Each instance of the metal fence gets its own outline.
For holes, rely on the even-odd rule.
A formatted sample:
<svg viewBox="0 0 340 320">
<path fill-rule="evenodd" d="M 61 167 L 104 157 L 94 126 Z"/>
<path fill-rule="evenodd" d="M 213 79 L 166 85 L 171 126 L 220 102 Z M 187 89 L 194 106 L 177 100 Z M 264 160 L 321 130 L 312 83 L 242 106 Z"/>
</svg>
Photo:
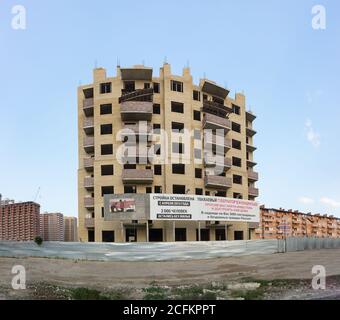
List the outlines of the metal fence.
<svg viewBox="0 0 340 320">
<path fill-rule="evenodd" d="M 340 239 L 293 238 L 288 238 L 285 240 L 278 240 L 274 239 L 266 240 L 233 241 L 200 242 L 152 243 L 79 243 L 57 242 L 44 242 L 40 247 L 33 242 L 0 242 L 0 257 L 39 257 L 102 261 L 169 261 L 184 260 L 207 259 L 236 256 L 269 254 L 298 251 L 336 248 L 340 248 Z"/>
</svg>

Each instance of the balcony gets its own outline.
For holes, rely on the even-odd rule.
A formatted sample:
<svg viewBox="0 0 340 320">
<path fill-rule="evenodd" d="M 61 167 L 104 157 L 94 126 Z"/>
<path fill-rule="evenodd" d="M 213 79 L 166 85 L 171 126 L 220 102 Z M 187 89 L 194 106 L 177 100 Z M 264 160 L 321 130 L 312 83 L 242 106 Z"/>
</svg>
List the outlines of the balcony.
<svg viewBox="0 0 340 320">
<path fill-rule="evenodd" d="M 203 112 L 211 114 L 222 117 L 226 117 L 228 114 L 232 113 L 232 108 L 229 107 L 219 103 L 212 101 L 205 100 L 204 102 L 203 100 L 203 106 L 202 110 Z"/>
<path fill-rule="evenodd" d="M 94 100 L 93 98 L 83 99 L 83 110 L 86 117 L 92 117 L 94 113 Z"/>
<path fill-rule="evenodd" d="M 230 177 L 218 176 L 209 175 L 205 176 L 205 187 L 209 188 L 226 189 L 231 188 L 232 186 L 232 180 Z"/>
<path fill-rule="evenodd" d="M 255 182 L 258 181 L 259 177 L 258 173 L 251 170 L 248 170 L 248 180 L 251 181 Z"/>
<path fill-rule="evenodd" d="M 153 171 L 150 169 L 125 169 L 123 170 L 122 179 L 124 184 L 152 184 L 153 180 Z"/>
<path fill-rule="evenodd" d="M 94 137 L 85 137 L 83 143 L 85 152 L 89 153 L 90 154 L 94 153 Z"/>
<path fill-rule="evenodd" d="M 86 171 L 91 172 L 94 170 L 94 158 L 92 157 L 90 158 L 85 158 L 84 161 L 84 167 Z"/>
<path fill-rule="evenodd" d="M 259 196 L 259 191 L 258 189 L 253 187 L 249 187 L 248 189 L 248 193 L 250 196 L 257 197 Z"/>
<path fill-rule="evenodd" d="M 122 121 L 151 121 L 153 112 L 153 104 L 152 102 L 140 101 L 129 101 L 125 102 L 121 102 L 121 117 Z"/>
<path fill-rule="evenodd" d="M 256 119 L 256 115 L 250 111 L 246 111 L 246 120 L 250 122 L 252 122 Z"/>
<path fill-rule="evenodd" d="M 122 95 L 119 99 L 119 103 L 128 102 L 152 102 L 153 98 L 153 94 L 154 92 L 152 88 L 147 88 L 149 89 L 141 89 L 132 91 L 123 89 L 122 91 Z"/>
<path fill-rule="evenodd" d="M 253 152 L 257 150 L 257 148 L 255 146 L 248 144 L 247 143 L 246 148 L 247 152 Z"/>
<path fill-rule="evenodd" d="M 126 137 L 136 143 L 137 137 L 139 138 L 142 136 L 146 136 L 146 140 L 145 138 L 144 141 L 152 141 L 152 135 L 153 129 L 151 125 L 149 124 L 147 124 L 147 126 L 145 121 L 144 123 L 127 125 L 124 125 L 123 129 L 120 131 L 121 141 L 125 141 Z"/>
<path fill-rule="evenodd" d="M 253 137 L 256 133 L 256 132 L 252 127 L 248 126 L 246 128 L 246 135 L 249 137 Z"/>
<path fill-rule="evenodd" d="M 206 112 L 203 118 L 203 128 L 206 129 L 222 129 L 227 132 L 230 131 L 231 127 L 231 121 L 228 119 L 220 117 L 207 113 Z"/>
<path fill-rule="evenodd" d="M 225 158 L 221 156 L 217 156 L 209 155 L 206 154 L 204 158 L 204 162 L 206 167 L 222 167 L 222 166 L 227 170 L 231 168 L 232 164 L 231 158 Z"/>
<path fill-rule="evenodd" d="M 228 95 L 229 94 L 229 90 L 226 89 L 217 85 L 217 84 L 211 81 L 204 80 L 202 87 L 202 92 L 204 92 L 212 95 L 223 99 L 224 100 Z"/>
<path fill-rule="evenodd" d="M 84 200 L 84 204 L 85 208 L 89 209 L 93 209 L 94 207 L 94 198 L 90 197 L 85 197 Z"/>
<path fill-rule="evenodd" d="M 91 191 L 94 189 L 94 178 L 92 177 L 85 177 L 84 180 L 84 186 L 86 190 Z"/>
<path fill-rule="evenodd" d="M 94 218 L 85 218 L 85 224 L 84 222 L 85 228 L 94 228 L 95 226 L 95 222 Z"/>
<path fill-rule="evenodd" d="M 204 135 L 204 147 L 205 151 L 216 151 L 216 149 L 224 150 L 224 153 L 232 147 L 232 143 L 230 138 L 219 136 L 206 133 Z"/>
<path fill-rule="evenodd" d="M 247 159 L 247 166 L 248 168 L 252 168 L 256 166 L 258 164 L 252 160 Z"/>
<path fill-rule="evenodd" d="M 94 119 L 93 117 L 91 118 L 86 118 L 84 122 L 83 128 L 86 134 L 89 135 L 93 135 L 94 131 Z"/>
</svg>

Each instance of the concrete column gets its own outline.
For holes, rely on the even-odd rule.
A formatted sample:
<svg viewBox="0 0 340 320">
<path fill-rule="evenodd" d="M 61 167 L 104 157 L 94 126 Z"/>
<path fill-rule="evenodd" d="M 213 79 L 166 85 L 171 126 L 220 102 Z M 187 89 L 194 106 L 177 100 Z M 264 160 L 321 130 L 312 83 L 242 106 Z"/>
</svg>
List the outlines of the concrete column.
<svg viewBox="0 0 340 320">
<path fill-rule="evenodd" d="M 201 241 L 201 235 L 200 230 L 201 232 L 201 223 L 199 220 L 198 225 L 198 241 Z"/>
<path fill-rule="evenodd" d="M 175 239 L 175 233 L 176 225 L 174 220 L 173 222 L 173 242 L 177 241 Z"/>
<path fill-rule="evenodd" d="M 146 223 L 146 242 L 149 242 L 149 229 L 148 220 Z"/>
</svg>

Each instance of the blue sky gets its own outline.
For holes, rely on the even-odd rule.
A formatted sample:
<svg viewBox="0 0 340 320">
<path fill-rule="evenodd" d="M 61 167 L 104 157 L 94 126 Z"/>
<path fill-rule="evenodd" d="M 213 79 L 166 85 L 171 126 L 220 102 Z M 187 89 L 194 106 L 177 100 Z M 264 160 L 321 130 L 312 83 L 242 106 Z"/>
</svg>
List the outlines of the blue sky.
<svg viewBox="0 0 340 320">
<path fill-rule="evenodd" d="M 0 112 L 0 192 L 6 197 L 24 201 L 33 200 L 39 186 L 42 190 L 37 200 L 41 203 L 43 211 L 59 211 L 69 215 L 77 215 L 77 130 L 76 89 L 79 83 L 90 83 L 94 64 L 107 68 L 109 75 L 114 75 L 117 57 L 123 67 L 143 63 L 155 68 L 157 73 L 166 56 L 174 73 L 180 73 L 183 66 L 189 61 L 195 81 L 204 75 L 230 88 L 232 92 L 244 90 L 247 97 L 247 104 L 258 116 L 255 126 L 258 131 L 255 142 L 258 147 L 255 158 L 258 163 L 260 196 L 259 201 L 269 206 L 340 215 L 340 150 L 339 145 L 340 85 L 340 3 L 336 0 L 295 0 L 275 1 L 271 0 L 205 1 L 143 1 L 27 0 L 2 0 L 0 4 Z M 27 11 L 27 30 L 11 29 L 11 8 L 17 4 L 24 5 Z M 311 8 L 318 3 L 326 8 L 326 30 L 313 30 Z"/>
</svg>

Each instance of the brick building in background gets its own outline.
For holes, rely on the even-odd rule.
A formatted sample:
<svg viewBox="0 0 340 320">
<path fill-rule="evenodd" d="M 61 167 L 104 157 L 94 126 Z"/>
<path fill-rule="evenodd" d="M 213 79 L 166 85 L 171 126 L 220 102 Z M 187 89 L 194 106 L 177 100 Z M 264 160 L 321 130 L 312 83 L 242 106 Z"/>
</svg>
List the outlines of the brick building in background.
<svg viewBox="0 0 340 320">
<path fill-rule="evenodd" d="M 269 209 L 261 206 L 260 215 L 260 223 L 259 228 L 255 230 L 256 239 L 281 239 L 285 237 L 307 237 L 330 238 L 340 238 L 340 219 L 330 215 L 311 214 L 302 213 L 298 211 L 279 209 Z"/>
<path fill-rule="evenodd" d="M 75 217 L 64 217 L 64 231 L 65 229 L 64 236 L 64 241 L 67 242 L 77 242 L 78 240 L 78 235 L 77 218 Z"/>
<path fill-rule="evenodd" d="M 34 240 L 35 237 L 39 235 L 39 227 L 40 205 L 36 203 L 32 202 L 26 202 L 16 203 L 13 201 L 0 201 L 0 240 L 13 241 L 27 241 Z"/>
<path fill-rule="evenodd" d="M 64 218 L 63 214 L 59 213 L 45 213 L 40 215 L 40 234 L 44 241 L 64 241 Z"/>
</svg>

